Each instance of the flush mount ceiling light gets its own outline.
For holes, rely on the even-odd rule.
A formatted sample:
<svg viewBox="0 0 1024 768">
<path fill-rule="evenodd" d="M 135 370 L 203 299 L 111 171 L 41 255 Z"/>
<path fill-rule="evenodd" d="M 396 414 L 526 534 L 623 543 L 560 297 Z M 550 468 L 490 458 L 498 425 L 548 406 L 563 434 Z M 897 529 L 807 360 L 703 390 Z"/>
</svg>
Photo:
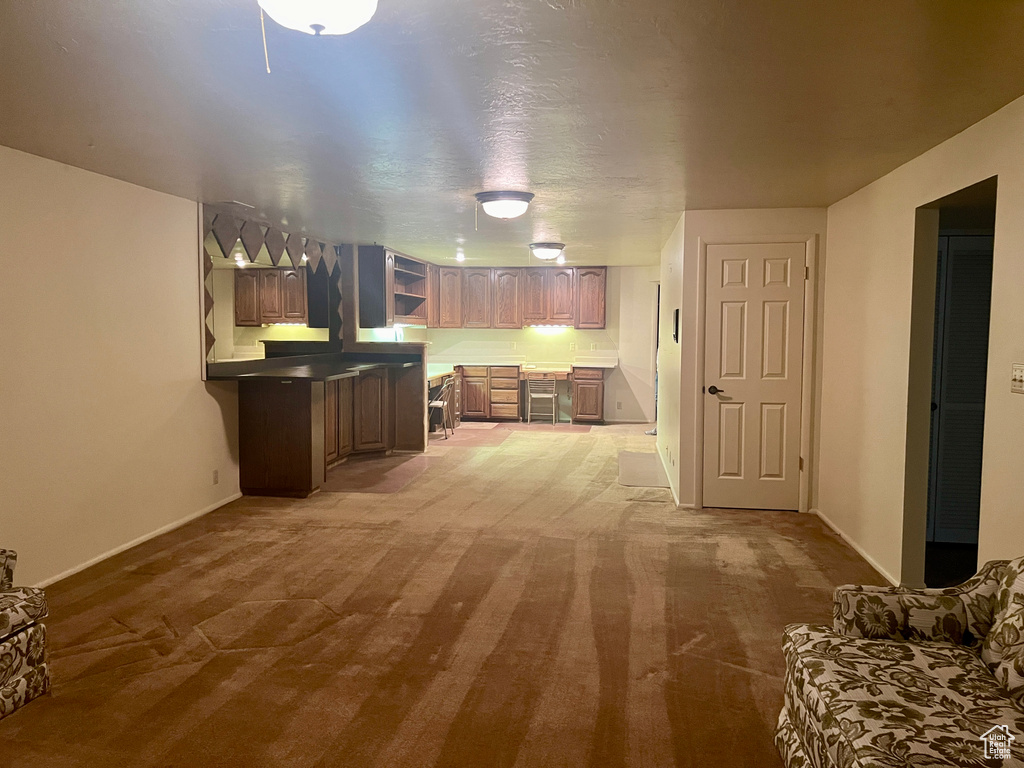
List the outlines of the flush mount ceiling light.
<svg viewBox="0 0 1024 768">
<path fill-rule="evenodd" d="M 534 243 L 529 246 L 534 256 L 545 261 L 555 260 L 560 258 L 565 247 L 564 243 L 545 242 L 543 243 Z"/>
<path fill-rule="evenodd" d="M 490 216 L 502 219 L 514 219 L 525 213 L 534 197 L 533 193 L 512 191 L 479 192 L 476 196 L 478 202 L 483 208 L 485 213 Z"/>
<path fill-rule="evenodd" d="M 369 22 L 377 10 L 377 0 L 257 0 L 262 10 L 281 26 L 312 35 L 343 35 L 349 33 Z"/>
</svg>

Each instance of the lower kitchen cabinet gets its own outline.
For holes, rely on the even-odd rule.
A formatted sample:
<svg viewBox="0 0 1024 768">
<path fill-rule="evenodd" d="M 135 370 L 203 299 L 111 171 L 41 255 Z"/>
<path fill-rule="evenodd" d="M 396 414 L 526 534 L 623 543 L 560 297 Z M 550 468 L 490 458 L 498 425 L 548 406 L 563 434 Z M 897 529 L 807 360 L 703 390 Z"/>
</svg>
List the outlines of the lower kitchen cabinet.
<svg viewBox="0 0 1024 768">
<path fill-rule="evenodd" d="M 325 465 L 329 467 L 337 463 L 352 453 L 354 449 L 353 400 L 353 378 L 345 378 L 326 382 L 325 388 Z"/>
<path fill-rule="evenodd" d="M 485 419 L 490 417 L 490 403 L 487 367 L 464 367 L 462 373 L 462 380 L 461 417 L 468 419 Z"/>
<path fill-rule="evenodd" d="M 604 370 L 596 368 L 574 368 L 572 372 L 572 420 L 584 422 L 600 422 L 604 420 Z"/>
<path fill-rule="evenodd" d="M 353 399 L 354 421 L 354 452 L 380 451 L 388 449 L 389 401 L 389 378 L 387 369 L 363 371 L 354 381 Z"/>
</svg>

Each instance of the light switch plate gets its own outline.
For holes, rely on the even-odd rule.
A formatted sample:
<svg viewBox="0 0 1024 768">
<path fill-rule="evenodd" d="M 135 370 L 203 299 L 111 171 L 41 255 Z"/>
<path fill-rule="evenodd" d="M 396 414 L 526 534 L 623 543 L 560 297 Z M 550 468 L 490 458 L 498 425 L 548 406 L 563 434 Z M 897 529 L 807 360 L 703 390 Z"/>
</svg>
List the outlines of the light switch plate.
<svg viewBox="0 0 1024 768">
<path fill-rule="evenodd" d="M 1024 363 L 1013 363 L 1012 370 L 1011 393 L 1024 394 Z"/>
</svg>

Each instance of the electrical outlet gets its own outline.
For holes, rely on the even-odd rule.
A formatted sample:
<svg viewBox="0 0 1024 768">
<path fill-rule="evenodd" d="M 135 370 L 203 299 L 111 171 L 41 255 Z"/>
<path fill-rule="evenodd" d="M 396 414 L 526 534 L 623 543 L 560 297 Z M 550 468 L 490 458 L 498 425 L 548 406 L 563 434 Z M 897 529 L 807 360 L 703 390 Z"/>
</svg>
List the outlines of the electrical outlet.
<svg viewBox="0 0 1024 768">
<path fill-rule="evenodd" d="M 618 410 L 622 410 L 622 403 L 621 401 L 617 401 L 616 404 L 616 409 Z"/>
<path fill-rule="evenodd" d="M 510 343 L 510 349 L 512 350 L 516 350 L 517 348 L 517 342 L 513 341 L 511 342 Z"/>
<path fill-rule="evenodd" d="M 577 347 L 577 346 L 576 342 L 570 342 L 569 346 L 569 350 L 572 351 L 576 351 Z"/>
<path fill-rule="evenodd" d="M 215 469 L 212 474 L 213 482 L 214 486 L 215 485 L 219 484 L 219 470 Z"/>
<path fill-rule="evenodd" d="M 590 348 L 591 351 L 595 351 L 599 348 L 598 347 L 597 343 L 591 343 Z"/>
<path fill-rule="evenodd" d="M 1011 393 L 1024 394 L 1024 364 L 1018 363 L 1014 363 L 1012 367 Z"/>
</svg>

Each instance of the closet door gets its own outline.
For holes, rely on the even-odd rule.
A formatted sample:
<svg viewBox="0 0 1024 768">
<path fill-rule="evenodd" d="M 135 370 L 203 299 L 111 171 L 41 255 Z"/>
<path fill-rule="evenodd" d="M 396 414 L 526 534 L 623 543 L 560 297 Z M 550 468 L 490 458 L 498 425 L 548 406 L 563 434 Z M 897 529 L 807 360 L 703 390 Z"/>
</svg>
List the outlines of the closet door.
<svg viewBox="0 0 1024 768">
<path fill-rule="evenodd" d="M 977 543 L 980 503 L 981 477 L 992 275 L 993 237 L 950 236 L 940 274 L 939 297 L 935 370 L 933 385 L 936 408 L 933 412 L 932 503 L 929 518 L 929 540 L 950 543 Z"/>
</svg>

